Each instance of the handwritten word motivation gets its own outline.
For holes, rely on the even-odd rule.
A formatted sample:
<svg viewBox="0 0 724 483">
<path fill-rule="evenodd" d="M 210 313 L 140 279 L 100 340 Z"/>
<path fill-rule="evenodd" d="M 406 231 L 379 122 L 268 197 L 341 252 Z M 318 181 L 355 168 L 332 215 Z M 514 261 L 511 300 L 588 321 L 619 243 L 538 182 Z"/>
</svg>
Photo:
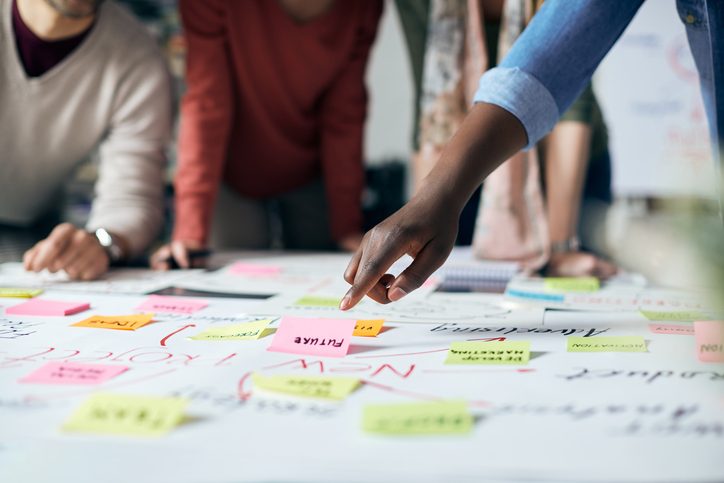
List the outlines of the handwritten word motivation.
<svg viewBox="0 0 724 483">
<path fill-rule="evenodd" d="M 566 336 L 570 336 L 574 334 L 582 334 L 581 337 L 593 337 L 604 333 L 610 330 L 609 328 L 549 328 L 543 327 L 529 328 L 507 327 L 484 327 L 460 325 L 456 323 L 443 323 L 430 329 L 430 332 L 445 332 L 470 334 L 475 333 L 492 333 L 508 334 L 521 333 L 550 334 Z"/>
<path fill-rule="evenodd" d="M 647 352 L 646 342 L 641 336 L 618 336 L 616 337 L 602 337 L 588 340 L 581 337 L 568 337 L 567 342 L 568 352 Z"/>
</svg>

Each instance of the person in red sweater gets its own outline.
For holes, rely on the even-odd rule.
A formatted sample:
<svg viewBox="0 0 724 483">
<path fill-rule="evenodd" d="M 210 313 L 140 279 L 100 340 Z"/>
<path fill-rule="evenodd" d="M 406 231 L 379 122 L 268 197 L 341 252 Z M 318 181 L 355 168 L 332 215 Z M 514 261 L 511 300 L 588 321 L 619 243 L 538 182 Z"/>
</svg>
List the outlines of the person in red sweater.
<svg viewBox="0 0 724 483">
<path fill-rule="evenodd" d="M 186 73 L 187 90 L 182 101 L 173 240 L 153 254 L 152 265 L 156 268 L 169 268 L 172 257 L 182 267 L 191 267 L 189 252 L 211 246 L 217 249 L 262 249 L 274 247 L 274 239 L 281 239 L 283 248 L 313 250 L 341 248 L 353 252 L 359 245 L 362 235 L 361 197 L 363 186 L 362 140 L 367 107 L 367 96 L 364 81 L 366 66 L 383 7 L 381 0 L 180 0 L 180 10 L 188 49 Z"/>
</svg>

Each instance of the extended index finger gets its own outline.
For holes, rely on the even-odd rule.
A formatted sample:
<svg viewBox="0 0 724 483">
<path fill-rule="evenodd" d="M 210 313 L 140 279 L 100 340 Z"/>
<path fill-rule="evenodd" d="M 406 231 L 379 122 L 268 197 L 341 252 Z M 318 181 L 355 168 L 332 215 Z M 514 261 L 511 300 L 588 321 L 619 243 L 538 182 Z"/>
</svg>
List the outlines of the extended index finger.
<svg viewBox="0 0 724 483">
<path fill-rule="evenodd" d="M 386 240 L 387 236 L 377 236 L 373 233 L 363 241 L 362 246 L 358 249 L 359 257 L 355 256 L 352 261 L 357 263 L 352 286 L 342 300 L 340 310 L 347 310 L 355 306 L 366 294 L 372 290 L 392 265 L 396 261 L 406 253 L 407 248 L 404 242 L 398 239 Z M 386 241 L 381 243 L 380 239 Z"/>
</svg>

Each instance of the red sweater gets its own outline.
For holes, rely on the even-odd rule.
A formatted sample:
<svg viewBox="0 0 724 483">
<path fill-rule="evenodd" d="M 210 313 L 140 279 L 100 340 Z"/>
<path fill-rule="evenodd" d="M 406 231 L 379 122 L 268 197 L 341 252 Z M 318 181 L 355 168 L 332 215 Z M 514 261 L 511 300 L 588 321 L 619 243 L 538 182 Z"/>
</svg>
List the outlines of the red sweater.
<svg viewBox="0 0 724 483">
<path fill-rule="evenodd" d="M 179 164 L 176 179 L 176 222 L 173 239 L 206 243 L 215 199 L 222 180 L 242 196 L 263 199 L 293 190 L 322 177 L 325 185 L 332 235 L 337 240 L 361 231 L 361 194 L 363 186 L 362 142 L 367 100 L 364 78 L 369 51 L 374 39 L 382 7 L 382 0 L 337 0 L 327 13 L 305 23 L 297 23 L 276 0 L 181 0 L 180 7 L 188 49 L 186 78 L 187 90 L 182 102 L 179 141 Z"/>
</svg>

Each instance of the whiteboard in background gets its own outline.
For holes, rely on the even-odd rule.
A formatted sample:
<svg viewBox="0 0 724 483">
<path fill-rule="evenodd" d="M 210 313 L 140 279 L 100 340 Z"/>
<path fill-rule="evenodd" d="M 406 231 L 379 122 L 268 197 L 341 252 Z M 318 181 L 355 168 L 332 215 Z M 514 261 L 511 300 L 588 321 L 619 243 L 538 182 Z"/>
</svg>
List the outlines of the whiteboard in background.
<svg viewBox="0 0 724 483">
<path fill-rule="evenodd" d="M 646 1 L 632 23 L 599 68 L 595 77 L 595 87 L 609 128 L 614 174 L 614 190 L 617 196 L 646 196 L 659 197 L 696 195 L 713 198 L 715 178 L 706 118 L 700 92 L 697 72 L 687 43 L 685 29 L 677 14 L 674 0 Z"/>
</svg>

